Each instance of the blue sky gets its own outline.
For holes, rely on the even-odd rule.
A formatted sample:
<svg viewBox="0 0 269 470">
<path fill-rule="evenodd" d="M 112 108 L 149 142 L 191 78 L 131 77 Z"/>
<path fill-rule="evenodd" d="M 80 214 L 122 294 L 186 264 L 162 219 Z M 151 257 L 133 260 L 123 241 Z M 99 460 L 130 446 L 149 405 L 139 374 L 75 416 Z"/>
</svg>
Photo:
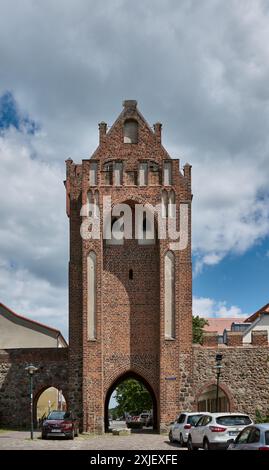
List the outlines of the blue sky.
<svg viewBox="0 0 269 470">
<path fill-rule="evenodd" d="M 137 4 L 128 0 L 114 0 L 106 2 L 49 0 L 34 7 L 32 0 L 3 0 L 1 4 L 0 29 L 0 159 L 1 163 L 0 182 L 0 300 L 18 312 L 59 328 L 67 335 L 67 308 L 68 221 L 65 214 L 65 196 L 62 182 L 65 177 L 64 159 L 70 157 L 77 162 L 90 156 L 98 144 L 98 122 L 105 120 L 110 126 L 121 111 L 121 104 L 124 99 L 137 99 L 139 109 L 150 124 L 160 120 L 163 124 L 163 143 L 172 157 L 192 164 L 193 208 L 194 314 L 221 316 L 245 316 L 268 302 L 269 234 L 269 87 L 269 15 L 268 2 L 261 0 L 250 2 L 211 0 L 204 2 L 166 0 L 151 0 Z"/>
<path fill-rule="evenodd" d="M 193 283 L 193 290 L 194 294 L 197 298 L 206 297 L 217 299 L 225 299 L 228 306 L 235 305 L 239 306 L 243 314 L 249 314 L 254 312 L 268 302 L 268 283 L 269 261 L 268 253 L 269 241 L 267 237 L 260 245 L 254 247 L 241 256 L 238 255 L 228 256 L 215 266 L 206 266 L 201 274 L 195 277 Z"/>
<path fill-rule="evenodd" d="M 2 133 L 12 127 L 18 131 L 25 132 L 28 134 L 34 134 L 38 129 L 38 124 L 28 117 L 26 113 L 22 113 L 19 109 L 13 95 L 10 91 L 5 91 L 0 98 L 0 131 Z"/>
</svg>

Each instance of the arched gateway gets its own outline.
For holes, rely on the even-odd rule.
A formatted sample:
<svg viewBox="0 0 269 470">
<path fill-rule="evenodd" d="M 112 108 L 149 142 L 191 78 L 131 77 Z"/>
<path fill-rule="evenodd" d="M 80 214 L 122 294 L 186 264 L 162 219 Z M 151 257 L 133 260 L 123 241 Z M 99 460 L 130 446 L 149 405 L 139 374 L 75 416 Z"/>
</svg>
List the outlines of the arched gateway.
<svg viewBox="0 0 269 470">
<path fill-rule="evenodd" d="M 158 409 L 158 405 L 156 395 L 154 390 L 148 382 L 140 375 L 133 371 L 129 371 L 120 375 L 111 385 L 108 390 L 106 394 L 104 405 L 104 410 L 105 422 L 104 420 L 105 431 L 109 431 L 109 405 L 111 397 L 113 393 L 116 389 L 118 385 L 129 379 L 134 379 L 139 382 L 142 383 L 149 393 L 151 398 L 152 404 L 152 415 L 153 421 L 152 425 L 154 430 L 159 430 Z"/>
<path fill-rule="evenodd" d="M 66 192 L 67 196 L 67 213 L 70 220 L 69 309 L 70 339 L 69 360 L 69 395 L 70 405 L 81 418 L 84 431 L 104 432 L 108 397 L 118 378 L 126 374 L 138 374 L 152 394 L 155 410 L 155 427 L 159 429 L 174 419 L 183 401 L 182 395 L 183 381 L 191 365 L 187 358 L 191 350 L 192 309 L 190 228 L 189 217 L 182 222 L 178 205 L 185 204 L 190 217 L 191 197 L 190 165 L 185 165 L 183 174 L 179 169 L 179 161 L 171 158 L 161 144 L 161 123 L 156 123 L 153 131 L 138 110 L 135 101 L 124 101 L 124 109 L 108 132 L 105 122 L 99 124 L 99 145 L 92 157 L 75 165 L 71 159 L 67 160 Z M 174 230 L 186 230 L 187 244 L 179 248 L 178 235 L 167 230 L 170 223 Z M 164 200 L 163 193 L 174 196 Z M 110 228 L 113 234 L 109 237 Z"/>
</svg>

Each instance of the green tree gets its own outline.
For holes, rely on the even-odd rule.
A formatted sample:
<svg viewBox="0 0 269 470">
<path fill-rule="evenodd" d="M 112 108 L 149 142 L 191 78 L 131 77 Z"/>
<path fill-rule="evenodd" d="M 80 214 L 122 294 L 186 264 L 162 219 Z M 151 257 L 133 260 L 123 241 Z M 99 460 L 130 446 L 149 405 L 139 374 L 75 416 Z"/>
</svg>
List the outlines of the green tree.
<svg viewBox="0 0 269 470">
<path fill-rule="evenodd" d="M 195 343 L 202 344 L 203 336 L 203 329 L 205 325 L 208 325 L 208 321 L 205 319 L 201 317 L 197 316 L 193 316 L 192 320 L 193 332 L 193 343 Z"/>
<path fill-rule="evenodd" d="M 116 393 L 115 398 L 118 404 L 117 409 L 120 415 L 124 415 L 125 412 L 134 412 L 140 414 L 144 410 L 151 410 L 152 406 L 152 400 L 150 394 L 144 385 L 140 382 L 134 379 L 127 379 L 119 385 L 116 389 Z"/>
<path fill-rule="evenodd" d="M 269 421 L 269 409 L 266 415 L 261 415 L 263 414 L 259 411 L 261 410 L 256 409 L 255 412 L 255 423 L 268 423 Z"/>
</svg>

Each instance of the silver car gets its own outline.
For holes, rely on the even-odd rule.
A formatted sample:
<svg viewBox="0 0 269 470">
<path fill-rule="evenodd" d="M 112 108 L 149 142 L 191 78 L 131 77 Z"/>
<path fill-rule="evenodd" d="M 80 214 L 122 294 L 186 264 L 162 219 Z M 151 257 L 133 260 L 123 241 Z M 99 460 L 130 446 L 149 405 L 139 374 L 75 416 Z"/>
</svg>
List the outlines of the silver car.
<svg viewBox="0 0 269 470">
<path fill-rule="evenodd" d="M 182 447 L 186 445 L 187 443 L 189 432 L 192 426 L 194 426 L 204 413 L 194 412 L 182 412 L 177 418 L 174 423 L 171 424 L 169 434 L 169 438 L 170 442 L 175 442 L 175 441 L 179 442 Z"/>
<path fill-rule="evenodd" d="M 263 424 L 259 424 L 248 426 L 240 432 L 240 433 L 236 438 L 234 442 L 229 445 L 228 450 L 269 450 L 269 423 L 265 423 Z"/>
<path fill-rule="evenodd" d="M 241 413 L 234 413 L 224 412 L 222 413 L 207 413 L 199 419 L 195 426 L 190 429 L 187 444 L 189 450 L 195 450 L 202 447 L 205 450 L 215 450 L 219 449 L 223 450 L 227 449 L 232 439 L 233 441 L 237 436 L 246 426 L 252 425 L 253 423 L 249 416 Z"/>
</svg>

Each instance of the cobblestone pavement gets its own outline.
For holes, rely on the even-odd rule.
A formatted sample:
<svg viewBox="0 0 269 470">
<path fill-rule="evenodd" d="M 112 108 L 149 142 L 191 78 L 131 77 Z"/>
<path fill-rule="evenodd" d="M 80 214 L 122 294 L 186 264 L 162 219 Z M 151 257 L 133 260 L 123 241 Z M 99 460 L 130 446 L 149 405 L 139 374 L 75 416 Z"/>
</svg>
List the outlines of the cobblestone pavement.
<svg viewBox="0 0 269 470">
<path fill-rule="evenodd" d="M 110 434 L 101 435 L 81 435 L 73 440 L 57 439 L 52 439 L 42 440 L 39 432 L 35 432 L 33 442 L 30 438 L 29 432 L 21 431 L 0 431 L 0 450 L 45 450 L 43 449 L 54 450 L 105 450 L 167 450 L 172 452 L 176 450 L 182 450 L 178 444 L 170 444 L 167 436 L 150 433 L 135 433 L 128 436 L 114 436 Z"/>
</svg>

